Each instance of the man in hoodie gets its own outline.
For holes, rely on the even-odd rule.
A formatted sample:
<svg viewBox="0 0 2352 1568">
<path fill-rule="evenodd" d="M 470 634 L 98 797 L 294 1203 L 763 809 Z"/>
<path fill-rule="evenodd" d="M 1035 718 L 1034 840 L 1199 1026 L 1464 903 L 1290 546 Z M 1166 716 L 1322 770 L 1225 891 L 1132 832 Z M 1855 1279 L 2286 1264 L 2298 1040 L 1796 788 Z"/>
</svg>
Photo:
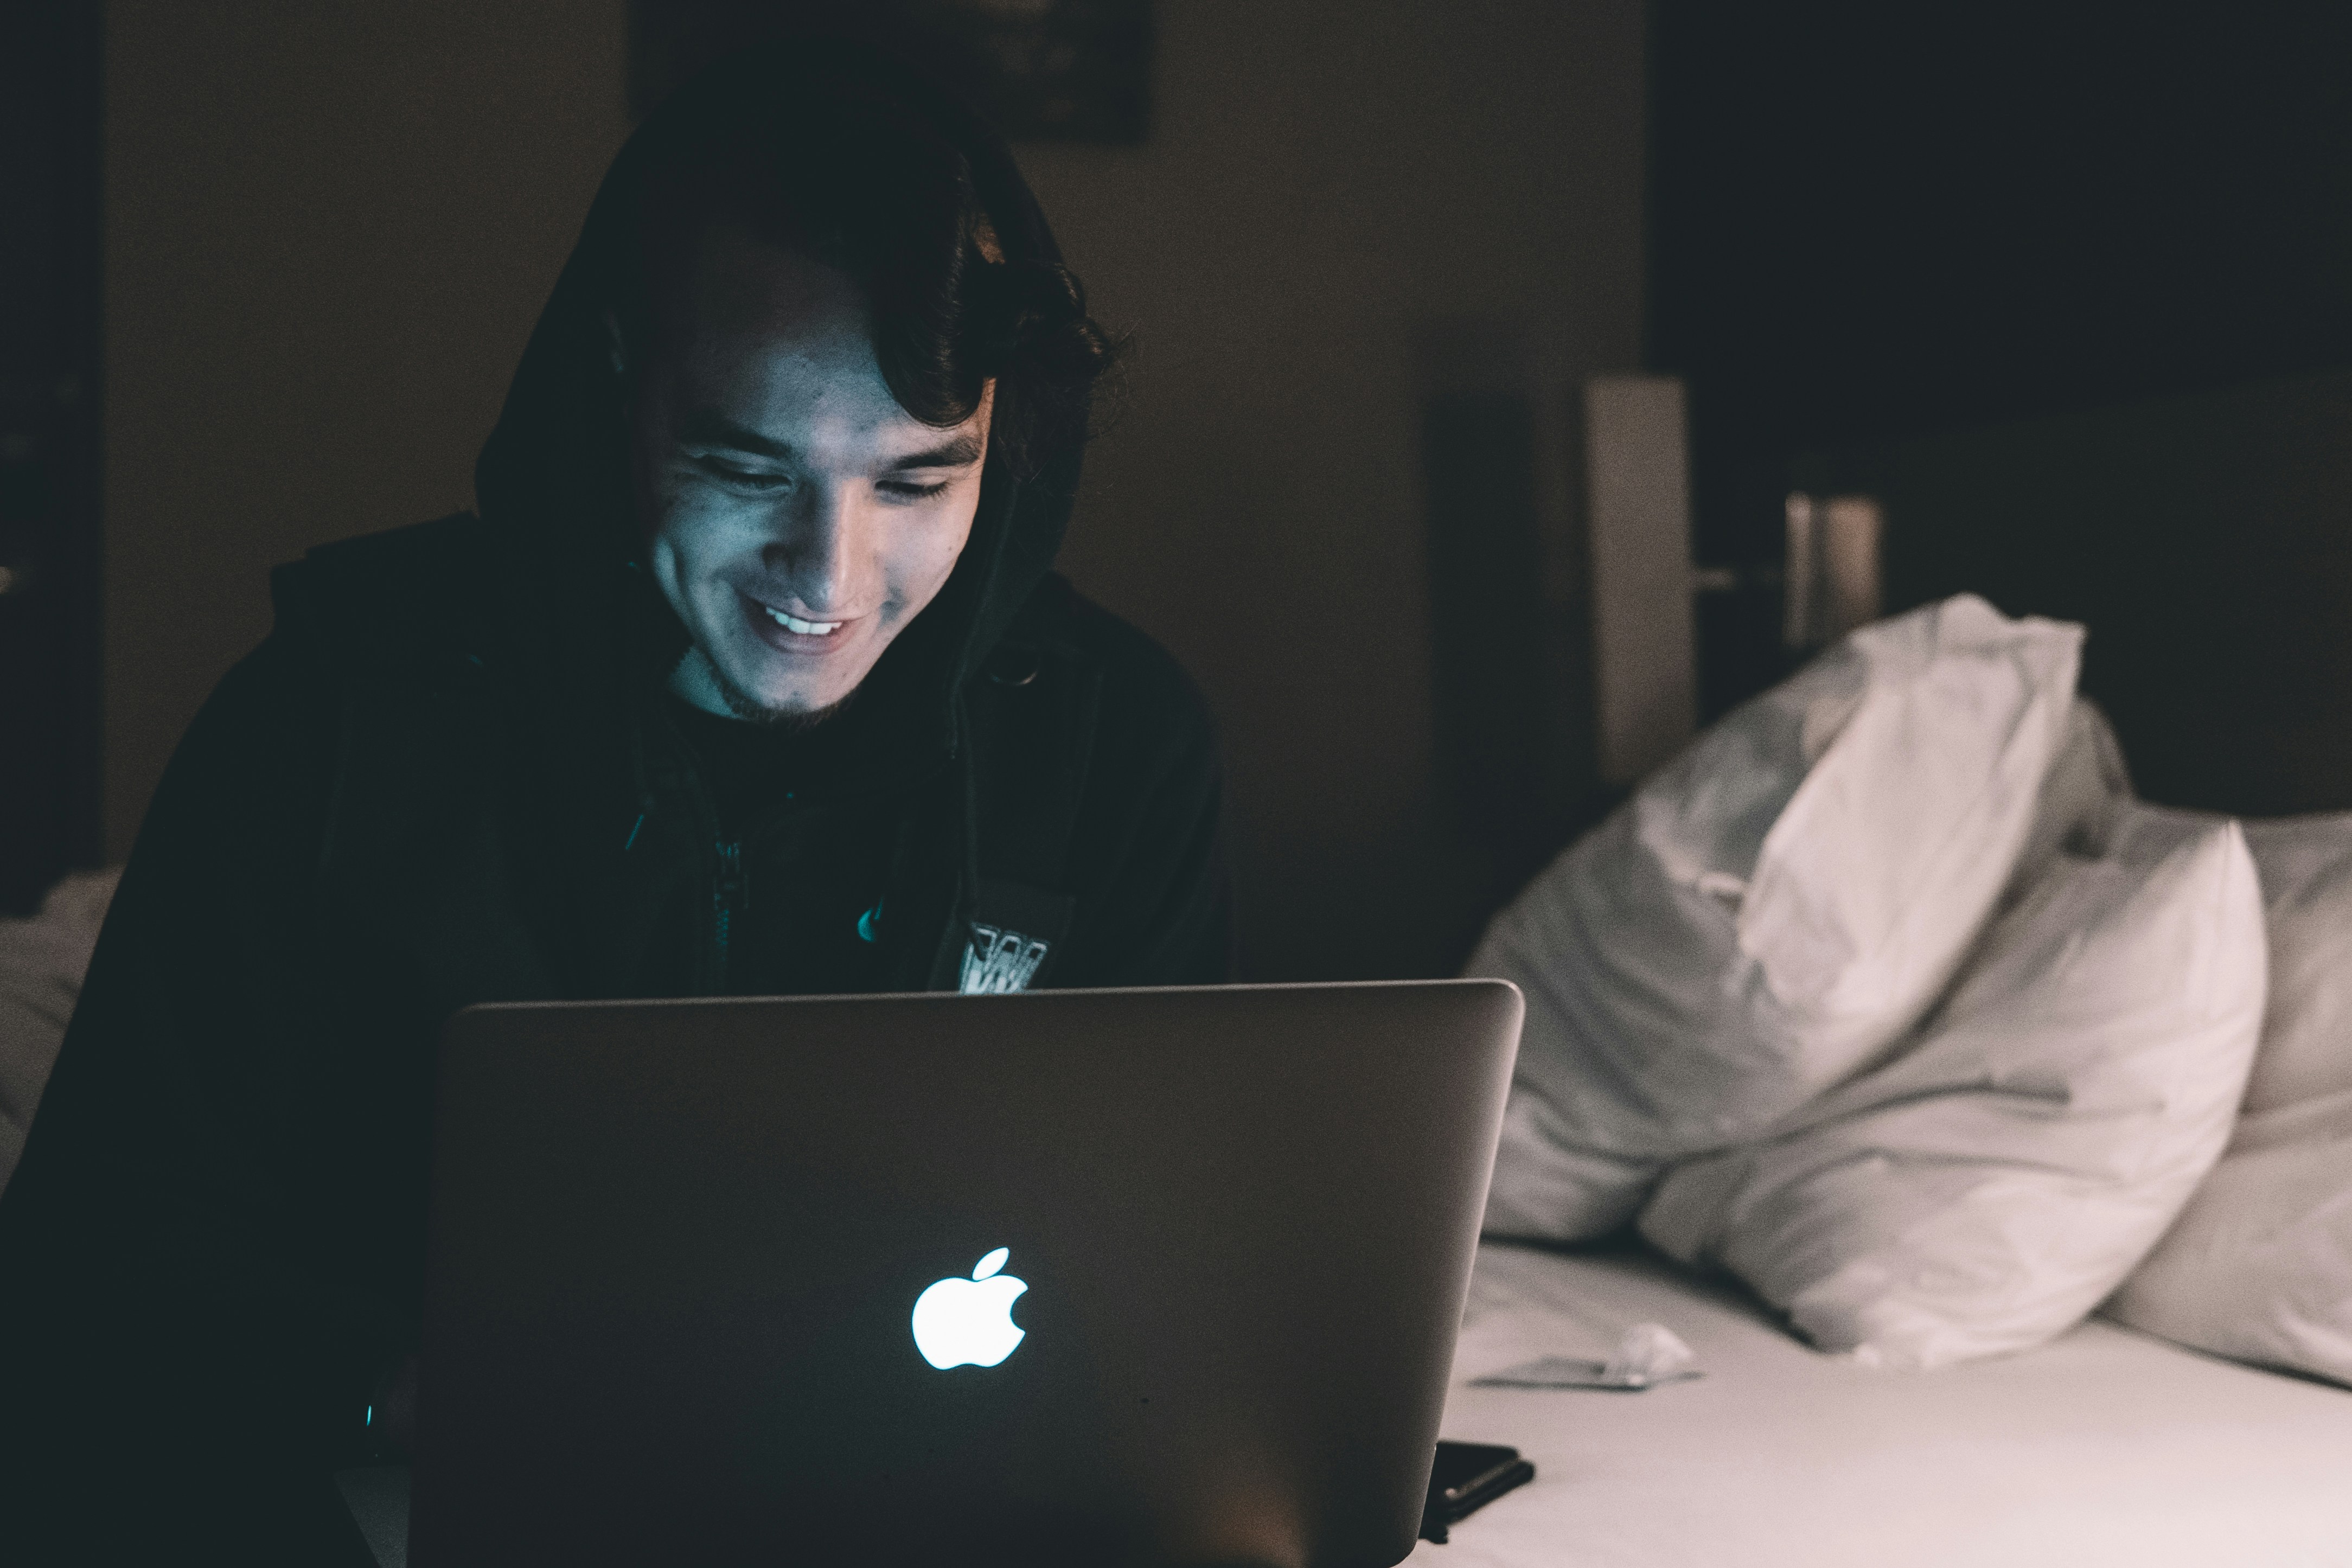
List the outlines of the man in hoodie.
<svg viewBox="0 0 2352 1568">
<path fill-rule="evenodd" d="M 1049 571 L 1072 503 L 1091 384 L 1109 352 L 1004 146 L 963 111 L 865 56 L 801 50 L 741 56 L 690 86 L 648 120 L 616 160 L 529 346 L 477 473 L 480 512 L 322 549 L 275 575 L 276 630 L 219 687 L 182 743 L 143 826 L 21 1166 L 0 1202 L 0 1325 L 15 1372 L 0 1411 L 0 1537 L 23 1563 L 194 1554 L 328 1562 L 354 1544 L 324 1478 L 377 1451 L 413 1378 L 423 1259 L 426 1126 L 436 1030 L 459 1006 L 490 1000 L 1219 982 L 1231 964 L 1214 744 L 1199 698 L 1168 656 Z"/>
</svg>

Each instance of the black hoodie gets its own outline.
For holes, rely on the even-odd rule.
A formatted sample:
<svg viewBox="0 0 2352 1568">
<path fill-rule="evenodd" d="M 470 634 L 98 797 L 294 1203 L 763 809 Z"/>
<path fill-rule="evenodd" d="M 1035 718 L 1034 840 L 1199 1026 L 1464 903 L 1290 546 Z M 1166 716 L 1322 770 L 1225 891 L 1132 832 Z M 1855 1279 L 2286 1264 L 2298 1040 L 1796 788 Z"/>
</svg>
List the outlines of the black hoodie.
<svg viewBox="0 0 2352 1568">
<path fill-rule="evenodd" d="M 663 691 L 687 635 L 639 565 L 603 315 L 617 260 L 633 242 L 648 149 L 709 115 L 751 113 L 809 60 L 771 53 L 721 68 L 651 116 L 616 160 L 528 347 L 476 476 L 481 512 L 323 549 L 274 576 L 275 631 L 224 680 L 179 747 L 139 837 L 20 1166 L 0 1202 L 0 1345 L 19 1373 L 0 1399 L 0 1531 L 13 1562 L 114 1560 L 133 1550 L 327 1562 L 352 1542 L 321 1478 L 364 1454 L 367 1394 L 417 1336 L 432 1053 L 440 1021 L 475 1001 L 794 990 L 1209 983 L 1229 978 L 1231 950 L 1213 733 L 1194 691 L 1167 655 L 1050 573 L 1078 476 L 1075 453 L 1024 483 L 991 458 L 971 539 L 942 592 L 889 648 L 848 708 L 793 748 L 791 798 L 719 807 L 692 723 Z M 963 154 L 1009 260 L 1058 261 L 1051 232 L 1000 141 L 944 103 L 937 122 Z M 794 918 L 761 920 L 786 888 Z"/>
</svg>

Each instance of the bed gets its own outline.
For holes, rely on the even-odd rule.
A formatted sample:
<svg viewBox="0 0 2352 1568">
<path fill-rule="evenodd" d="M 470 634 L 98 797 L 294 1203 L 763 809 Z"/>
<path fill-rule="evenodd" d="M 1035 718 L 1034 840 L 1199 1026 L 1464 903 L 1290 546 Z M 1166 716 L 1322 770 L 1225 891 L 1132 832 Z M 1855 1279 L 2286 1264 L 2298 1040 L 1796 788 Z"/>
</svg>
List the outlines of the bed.
<svg viewBox="0 0 2352 1568">
<path fill-rule="evenodd" d="M 1877 1372 L 1808 1350 L 1734 1287 L 1698 1279 L 1634 1247 L 1570 1252 L 1489 1243 L 1475 1273 L 1444 1429 L 1451 1438 L 1512 1444 L 1536 1463 L 1537 1479 L 1454 1526 L 1447 1544 L 1422 1543 L 1409 1561 L 1418 1568 L 1860 1568 L 2205 1567 L 2239 1563 L 2289 1568 L 2352 1564 L 2352 1391 L 2206 1358 L 2095 1318 L 2037 1352 L 1924 1375 Z M 1627 1326 L 1663 1322 L 1696 1350 L 1702 1376 L 1636 1392 L 1471 1387 L 1471 1380 L 1542 1354 L 1603 1356 Z M 384 1568 L 404 1563 L 406 1472 L 387 1468 L 344 1473 L 341 1489 Z"/>
<path fill-rule="evenodd" d="M 1538 1478 L 1416 1552 L 1416 1564 L 1685 1564 L 2352 1563 L 2352 1387 L 2207 1356 L 2095 1314 L 2038 1348 L 1916 1373 L 1885 1372 L 1811 1349 L 1744 1287 L 1683 1269 L 1639 1248 L 1536 1249 L 1489 1244 L 1482 1252 L 1444 1428 L 1451 1438 L 1516 1445 L 1536 1462 Z M 2252 816 L 2352 809 L 2352 376 L 2336 373 L 1809 457 L 1796 465 L 1796 488 L 1872 497 L 1885 520 L 1884 604 L 1896 612 L 1976 592 L 2011 616 L 2046 615 L 2088 627 L 2080 688 L 2110 715 L 2137 793 L 2155 805 Z M 1633 1394 L 1475 1386 L 1476 1377 L 1540 1354 L 1604 1356 L 1621 1330 L 1643 1320 L 1664 1323 L 1694 1346 L 1706 1376 Z M 2338 1062 L 2352 1038 L 2331 1023 Z"/>
<path fill-rule="evenodd" d="M 1423 1543 L 1410 1561 L 1419 1568 L 1632 1568 L 2032 1565 L 2352 1564 L 2352 1391 L 2210 1359 L 2095 1318 L 2040 1351 L 1924 1374 L 1878 1372 L 1808 1350 L 1735 1288 L 1699 1280 L 1639 1249 L 1567 1252 L 1489 1244 L 1480 1255 L 1444 1427 L 1448 1437 L 1515 1445 L 1536 1463 L 1538 1479 L 1454 1526 L 1448 1544 Z M 1603 1356 L 1623 1329 L 1641 1321 L 1664 1323 L 1696 1350 L 1704 1376 L 1634 1393 L 1469 1387 L 1469 1380 L 1543 1354 Z"/>
</svg>

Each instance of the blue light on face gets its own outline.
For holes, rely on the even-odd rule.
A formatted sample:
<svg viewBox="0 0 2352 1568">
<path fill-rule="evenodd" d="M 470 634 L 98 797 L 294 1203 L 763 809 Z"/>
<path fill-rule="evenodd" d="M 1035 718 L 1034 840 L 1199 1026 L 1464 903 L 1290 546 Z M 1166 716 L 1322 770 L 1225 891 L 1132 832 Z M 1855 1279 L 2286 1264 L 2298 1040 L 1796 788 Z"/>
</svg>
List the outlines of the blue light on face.
<svg viewBox="0 0 2352 1568">
<path fill-rule="evenodd" d="M 373 1425 L 373 1406 L 371 1405 L 366 1407 L 364 1425 L 371 1428 Z"/>
</svg>

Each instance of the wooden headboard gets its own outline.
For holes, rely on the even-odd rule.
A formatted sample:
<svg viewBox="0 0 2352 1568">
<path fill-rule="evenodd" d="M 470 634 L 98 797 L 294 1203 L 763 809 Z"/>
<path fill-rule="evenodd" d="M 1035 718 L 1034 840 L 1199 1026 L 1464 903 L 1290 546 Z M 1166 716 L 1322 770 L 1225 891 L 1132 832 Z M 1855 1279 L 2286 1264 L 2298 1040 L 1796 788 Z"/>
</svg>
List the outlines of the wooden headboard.
<svg viewBox="0 0 2352 1568">
<path fill-rule="evenodd" d="M 1890 613 L 1961 591 L 1978 591 L 2006 612 L 2077 620 L 2088 628 L 2082 686 L 2113 718 L 2141 794 L 2158 802 L 2253 815 L 2352 808 L 2352 373 L 2333 373 L 1800 459 L 1793 475 L 1801 489 L 1876 494 L 1885 509 L 1885 603 Z"/>
</svg>

